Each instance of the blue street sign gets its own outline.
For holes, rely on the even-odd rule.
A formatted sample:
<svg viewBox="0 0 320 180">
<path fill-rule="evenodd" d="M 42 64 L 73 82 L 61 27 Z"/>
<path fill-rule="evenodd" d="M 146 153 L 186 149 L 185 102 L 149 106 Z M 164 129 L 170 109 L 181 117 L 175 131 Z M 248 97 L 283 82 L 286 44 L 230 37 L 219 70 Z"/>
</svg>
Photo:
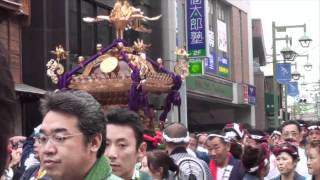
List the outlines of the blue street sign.
<svg viewBox="0 0 320 180">
<path fill-rule="evenodd" d="M 298 95 L 299 95 L 298 83 L 296 82 L 289 82 L 288 85 L 288 95 L 294 97 Z"/>
<path fill-rule="evenodd" d="M 288 84 L 291 80 L 291 64 L 289 63 L 277 63 L 276 66 L 276 79 L 278 83 L 283 84 Z"/>
<path fill-rule="evenodd" d="M 186 9 L 187 7 L 187 37 L 188 51 L 189 57 L 193 57 L 206 56 L 206 44 L 205 39 L 206 41 L 205 30 L 205 0 L 187 0 Z"/>
</svg>

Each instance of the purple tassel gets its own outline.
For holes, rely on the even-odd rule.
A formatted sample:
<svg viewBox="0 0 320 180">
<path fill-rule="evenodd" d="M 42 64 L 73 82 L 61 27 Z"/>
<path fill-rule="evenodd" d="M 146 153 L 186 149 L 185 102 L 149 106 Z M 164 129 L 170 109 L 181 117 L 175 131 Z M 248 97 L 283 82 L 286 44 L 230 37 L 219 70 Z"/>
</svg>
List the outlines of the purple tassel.
<svg viewBox="0 0 320 180">
<path fill-rule="evenodd" d="M 166 98 L 165 105 L 164 104 L 164 109 L 160 116 L 160 121 L 165 121 L 167 117 L 167 115 L 171 109 L 172 105 L 180 106 L 181 105 L 181 101 L 180 94 L 178 91 L 180 89 L 182 82 L 182 80 L 180 76 L 179 75 L 175 75 L 172 73 L 170 73 L 170 74 L 174 81 L 174 85 L 171 90 L 171 92 L 169 92 Z"/>
</svg>

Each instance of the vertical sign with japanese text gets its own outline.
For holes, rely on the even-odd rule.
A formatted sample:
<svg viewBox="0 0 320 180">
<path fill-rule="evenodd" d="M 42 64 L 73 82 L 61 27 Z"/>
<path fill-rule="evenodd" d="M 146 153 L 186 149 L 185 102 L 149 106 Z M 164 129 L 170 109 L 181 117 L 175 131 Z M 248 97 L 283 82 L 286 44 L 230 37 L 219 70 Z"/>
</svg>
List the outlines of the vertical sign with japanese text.
<svg viewBox="0 0 320 180">
<path fill-rule="evenodd" d="M 256 87 L 251 85 L 248 85 L 248 103 L 252 105 L 255 105 L 256 103 Z"/>
<path fill-rule="evenodd" d="M 222 52 L 227 52 L 227 47 L 228 49 L 227 45 L 228 41 L 227 43 L 227 32 L 226 23 L 222 21 L 218 20 L 217 22 L 218 34 L 218 46 L 219 50 L 224 51 Z"/>
<path fill-rule="evenodd" d="M 225 78 L 228 78 L 230 74 L 229 69 L 229 59 L 222 57 L 218 57 L 219 61 L 218 62 L 218 75 Z"/>
<path fill-rule="evenodd" d="M 217 72 L 216 61 L 216 55 L 214 54 L 211 55 L 211 52 L 210 54 L 211 56 L 205 59 L 205 72 L 211 73 L 215 74 Z"/>
<path fill-rule="evenodd" d="M 197 57 L 206 56 L 206 50 L 205 23 L 205 0 L 187 0 L 186 9 L 187 7 L 187 37 L 188 51 L 189 57 Z"/>
</svg>

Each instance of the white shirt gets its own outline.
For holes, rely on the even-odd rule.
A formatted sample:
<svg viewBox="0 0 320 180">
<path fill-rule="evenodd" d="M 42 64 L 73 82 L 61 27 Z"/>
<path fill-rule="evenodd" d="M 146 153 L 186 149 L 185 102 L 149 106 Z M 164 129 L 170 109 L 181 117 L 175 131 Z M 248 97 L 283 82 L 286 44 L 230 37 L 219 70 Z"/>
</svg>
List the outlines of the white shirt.
<svg viewBox="0 0 320 180">
<path fill-rule="evenodd" d="M 203 147 L 199 146 L 197 148 L 198 152 L 199 151 L 208 153 L 208 150 Z"/>
<path fill-rule="evenodd" d="M 197 157 L 195 152 L 189 148 L 185 149 L 187 150 L 188 154 L 192 155 L 193 157 Z"/>
<path fill-rule="evenodd" d="M 276 158 L 274 154 L 271 154 L 269 158 L 270 165 L 270 169 L 268 175 L 265 177 L 263 178 L 266 180 L 274 179 L 275 178 L 280 175 L 280 174 L 277 168 L 276 163 Z"/>
<path fill-rule="evenodd" d="M 228 165 L 222 168 L 220 167 L 217 167 L 217 180 L 229 180 L 233 167 L 232 165 Z"/>
<path fill-rule="evenodd" d="M 217 180 L 222 180 L 223 175 L 225 168 L 224 166 L 223 168 L 217 167 Z"/>
<path fill-rule="evenodd" d="M 296 172 L 297 172 L 301 175 L 306 177 L 307 176 L 309 175 L 307 165 L 307 158 L 305 152 L 305 150 L 299 147 L 298 148 L 298 152 L 300 160 L 299 161 L 296 168 Z"/>
</svg>

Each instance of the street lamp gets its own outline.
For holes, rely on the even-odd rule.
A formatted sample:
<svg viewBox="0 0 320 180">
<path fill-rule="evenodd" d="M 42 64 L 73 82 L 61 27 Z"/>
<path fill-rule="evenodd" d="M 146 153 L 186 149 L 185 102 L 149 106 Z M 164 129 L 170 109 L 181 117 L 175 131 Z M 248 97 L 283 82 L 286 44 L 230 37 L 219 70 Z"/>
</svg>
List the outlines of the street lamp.
<svg viewBox="0 0 320 180">
<path fill-rule="evenodd" d="M 306 48 L 309 47 L 312 41 L 312 39 L 305 35 L 304 35 L 300 37 L 299 40 L 300 43 L 302 47 Z"/>
<path fill-rule="evenodd" d="M 291 74 L 292 79 L 297 81 L 298 80 L 300 79 L 301 75 L 297 70 L 297 62 L 294 63 L 290 65 L 294 65 L 295 67 L 294 73 L 293 71 Z M 286 93 L 285 95 L 287 95 Z"/>
<path fill-rule="evenodd" d="M 309 63 L 309 55 L 307 54 L 302 55 L 298 54 L 297 53 L 296 58 L 301 57 L 306 57 L 307 61 L 305 65 L 303 66 L 306 71 L 311 71 L 313 66 L 311 65 L 313 64 Z"/>
<path fill-rule="evenodd" d="M 276 69 L 276 52 L 277 54 L 276 47 L 276 40 L 277 40 L 276 36 L 276 32 L 284 32 L 289 28 L 303 28 L 304 30 L 305 36 L 303 36 L 299 39 L 299 43 L 300 41 L 302 47 L 309 47 L 310 45 L 311 39 L 305 35 L 306 33 L 306 24 L 301 25 L 283 26 L 276 26 L 275 22 L 272 22 L 272 39 L 273 59 L 273 90 L 274 110 L 274 117 L 275 125 L 279 127 L 280 123 L 278 119 L 278 111 L 279 107 L 277 95 L 277 82 L 275 77 Z M 287 95 L 287 85 L 285 85 L 285 95 Z M 285 115 L 285 119 L 287 119 L 287 112 Z M 287 108 L 287 102 L 285 106 L 286 110 Z M 283 52 L 288 52 L 286 51 L 285 51 Z M 285 57 L 290 57 L 288 56 L 287 56 Z M 287 101 L 287 100 L 288 99 L 284 100 Z"/>
<path fill-rule="evenodd" d="M 296 55 L 298 54 L 290 48 L 291 47 L 288 47 L 288 46 L 284 48 L 280 51 L 284 59 L 285 60 L 289 61 L 293 61 L 294 60 Z"/>
<path fill-rule="evenodd" d="M 301 75 L 296 69 L 295 71 L 291 73 L 292 79 L 297 80 L 299 80 L 300 79 Z"/>
<path fill-rule="evenodd" d="M 307 61 L 305 65 L 304 64 L 304 69 L 307 71 L 311 71 L 312 69 L 312 65 L 313 64 L 309 63 L 309 55 L 307 54 L 305 55 L 300 55 L 298 56 L 303 56 L 307 57 Z"/>
<path fill-rule="evenodd" d="M 307 71 L 311 71 L 312 69 L 312 64 L 308 62 L 304 65 L 304 69 Z"/>
</svg>

